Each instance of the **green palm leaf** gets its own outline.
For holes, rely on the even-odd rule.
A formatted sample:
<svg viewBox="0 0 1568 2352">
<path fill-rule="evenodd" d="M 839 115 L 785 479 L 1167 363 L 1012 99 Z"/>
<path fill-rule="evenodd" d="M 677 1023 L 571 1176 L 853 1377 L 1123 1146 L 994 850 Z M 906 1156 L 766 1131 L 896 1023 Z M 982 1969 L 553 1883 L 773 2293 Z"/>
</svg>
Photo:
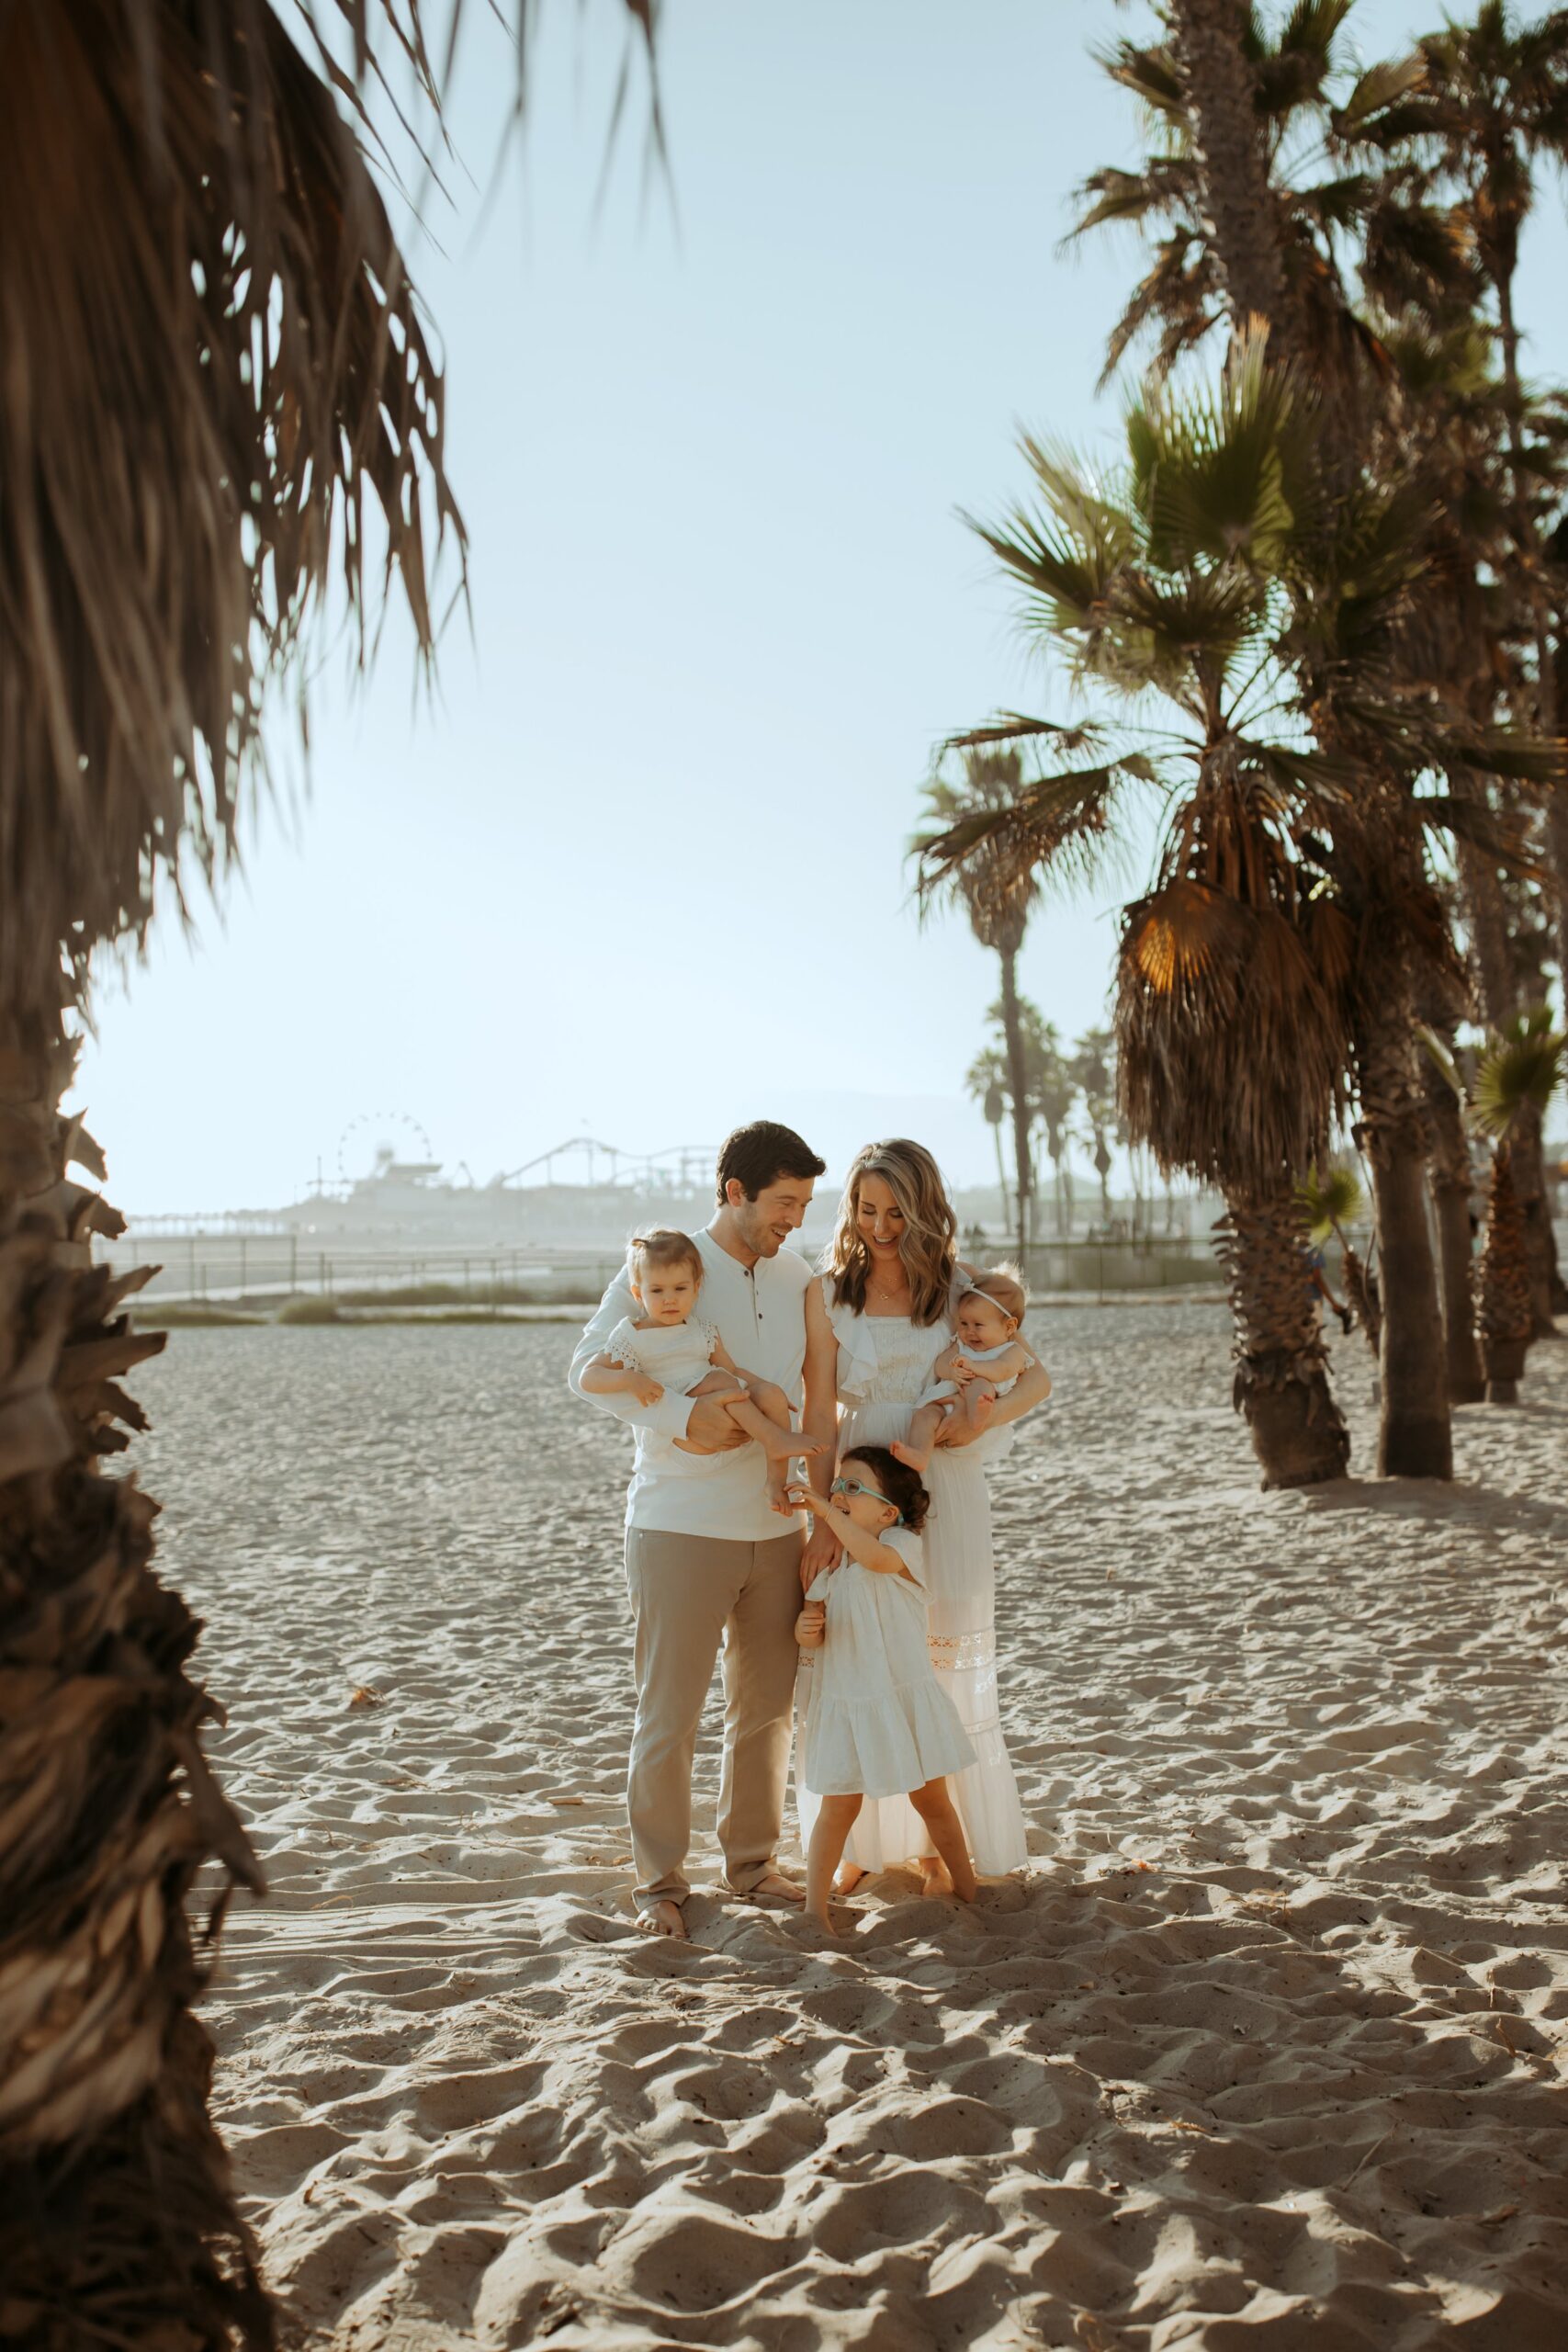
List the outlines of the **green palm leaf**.
<svg viewBox="0 0 1568 2352">
<path fill-rule="evenodd" d="M 1356 1222 L 1364 1212 L 1364 1194 L 1354 1170 L 1341 1164 L 1319 1168 L 1315 1161 L 1296 1191 L 1309 1221 L 1314 1239 L 1323 1240 L 1335 1229 Z"/>
<path fill-rule="evenodd" d="M 1506 1137 L 1527 1104 L 1543 1114 L 1563 1073 L 1568 1035 L 1552 1030 L 1545 1007 L 1517 1019 L 1490 1044 L 1478 1063 L 1472 1090 L 1472 1120 L 1481 1131 L 1495 1137 Z"/>
</svg>

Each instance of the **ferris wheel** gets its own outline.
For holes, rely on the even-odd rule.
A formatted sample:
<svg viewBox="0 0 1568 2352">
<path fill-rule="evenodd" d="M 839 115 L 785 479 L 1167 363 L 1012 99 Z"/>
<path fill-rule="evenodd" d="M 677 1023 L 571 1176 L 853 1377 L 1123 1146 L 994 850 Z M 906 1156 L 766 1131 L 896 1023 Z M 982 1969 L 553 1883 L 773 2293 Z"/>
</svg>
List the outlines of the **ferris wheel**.
<svg viewBox="0 0 1568 2352">
<path fill-rule="evenodd" d="M 413 1159 L 428 1167 L 436 1163 L 429 1135 L 421 1123 L 403 1112 L 381 1111 L 358 1114 L 344 1126 L 337 1143 L 336 1165 L 339 1182 L 347 1185 L 371 1171 L 382 1158 Z"/>
</svg>

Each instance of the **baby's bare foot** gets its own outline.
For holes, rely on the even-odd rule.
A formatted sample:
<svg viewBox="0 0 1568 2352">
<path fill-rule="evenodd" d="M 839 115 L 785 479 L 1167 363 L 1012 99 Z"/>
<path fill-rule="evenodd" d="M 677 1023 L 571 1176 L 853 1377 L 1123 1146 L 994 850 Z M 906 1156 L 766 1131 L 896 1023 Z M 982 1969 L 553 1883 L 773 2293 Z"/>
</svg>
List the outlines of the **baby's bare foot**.
<svg viewBox="0 0 1568 2352">
<path fill-rule="evenodd" d="M 930 1453 L 903 1442 L 894 1442 L 888 1449 L 897 1459 L 923 1476 L 929 1466 Z"/>
<path fill-rule="evenodd" d="M 809 1439 L 801 1433 L 774 1429 L 760 1440 L 769 1459 L 786 1462 L 795 1458 L 811 1458 L 826 1451 L 826 1441 Z"/>
</svg>

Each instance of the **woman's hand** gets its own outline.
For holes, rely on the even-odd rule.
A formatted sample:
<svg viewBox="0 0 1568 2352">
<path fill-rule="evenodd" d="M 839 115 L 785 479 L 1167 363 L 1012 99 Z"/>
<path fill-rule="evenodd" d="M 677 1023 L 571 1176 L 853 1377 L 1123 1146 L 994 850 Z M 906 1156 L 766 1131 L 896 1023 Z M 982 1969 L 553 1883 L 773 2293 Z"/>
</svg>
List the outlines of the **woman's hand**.
<svg viewBox="0 0 1568 2352">
<path fill-rule="evenodd" d="M 819 1602 L 807 1602 L 798 1615 L 795 1630 L 797 1645 L 804 1649 L 813 1650 L 822 1646 L 825 1634 L 826 1603 Z"/>
</svg>

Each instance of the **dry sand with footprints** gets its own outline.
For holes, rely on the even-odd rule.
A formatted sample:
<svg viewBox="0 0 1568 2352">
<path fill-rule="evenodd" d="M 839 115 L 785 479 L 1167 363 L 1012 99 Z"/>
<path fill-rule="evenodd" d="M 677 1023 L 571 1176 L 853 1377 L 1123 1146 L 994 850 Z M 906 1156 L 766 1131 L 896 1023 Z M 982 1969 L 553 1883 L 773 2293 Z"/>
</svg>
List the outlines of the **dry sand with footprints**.
<svg viewBox="0 0 1568 2352">
<path fill-rule="evenodd" d="M 207 2011 L 221 2048 L 217 2102 L 293 2346 L 441 2352 L 466 2346 L 998 2347 L 1471 2347 L 1556 2352 L 1568 2341 L 1568 1792 L 1561 1701 L 1568 1597 L 1568 1347 L 1538 1350 L 1521 1411 L 1463 1411 L 1451 1489 L 1361 1485 L 1264 1498 L 1228 1399 L 1223 1313 L 1192 1306 L 1041 1314 L 1059 1398 L 997 1473 L 1005 1714 L 1039 1863 L 968 1911 L 921 1902 L 899 1878 L 868 1882 L 841 1949 L 812 1951 L 778 1918 L 701 1895 L 690 1949 L 645 1941 L 627 1920 L 621 1786 L 630 1705 L 618 1532 L 625 1460 L 621 1434 L 563 1389 L 572 1333 L 558 1327 L 180 1332 L 141 1385 L 156 1420 L 143 1475 L 166 1505 L 164 1560 L 210 1622 L 201 1657 L 231 1717 L 211 1746 L 267 1862 L 270 1905 L 236 1907 Z M 1335 1351 L 1362 1468 L 1371 1450 L 1369 1371 L 1357 1341 Z M 716 1710 L 699 1757 L 699 1878 L 712 1884 Z"/>
</svg>

